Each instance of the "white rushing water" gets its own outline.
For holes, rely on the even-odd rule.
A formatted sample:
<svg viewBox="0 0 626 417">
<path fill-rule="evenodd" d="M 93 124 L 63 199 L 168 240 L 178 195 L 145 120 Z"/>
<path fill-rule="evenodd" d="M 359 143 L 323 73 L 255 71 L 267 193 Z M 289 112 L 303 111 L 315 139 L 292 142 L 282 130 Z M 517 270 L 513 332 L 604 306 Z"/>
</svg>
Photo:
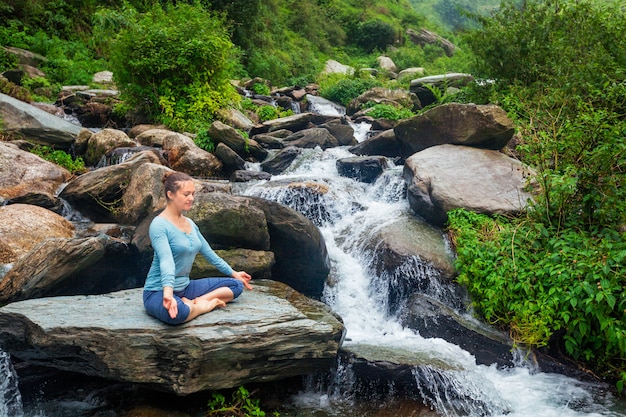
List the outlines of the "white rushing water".
<svg viewBox="0 0 626 417">
<path fill-rule="evenodd" d="M 367 345 L 424 355 L 452 366 L 457 370 L 441 373 L 433 373 L 427 368 L 416 367 L 413 373 L 424 389 L 423 398 L 428 398 L 429 405 L 438 415 L 449 417 L 468 415 L 472 417 L 484 416 L 533 417 L 626 417 L 623 401 L 620 405 L 606 391 L 606 387 L 581 382 L 562 375 L 542 373 L 521 359 L 515 368 L 499 369 L 495 366 L 477 365 L 474 357 L 459 347 L 438 338 L 423 338 L 416 332 L 402 326 L 397 318 L 389 314 L 383 281 L 374 275 L 368 266 L 371 256 L 361 245 L 365 238 L 389 222 L 404 215 L 412 215 L 405 199 L 400 167 L 393 167 L 385 172 L 375 184 L 365 184 L 338 176 L 336 165 L 336 159 L 355 156 L 342 147 L 323 151 L 319 149 L 308 150 L 283 174 L 272 178 L 271 183 L 259 183 L 245 190 L 243 194 L 260 196 L 287 204 L 309 216 L 324 215 L 310 219 L 319 225 L 324 236 L 331 261 L 331 284 L 325 287 L 324 301 L 342 317 L 347 330 L 344 346 Z M 298 407 L 318 411 L 322 410 L 328 415 L 347 415 L 343 406 L 345 390 L 340 385 L 350 383 L 349 373 L 338 370 L 334 390 L 312 388 L 294 400 Z M 289 198 L 288 192 L 272 184 L 284 184 L 291 181 L 325 184 L 329 189 L 317 203 L 323 205 L 324 209 L 312 210 L 303 200 Z M 362 135 L 368 126 L 356 126 L 357 135 Z"/>
</svg>

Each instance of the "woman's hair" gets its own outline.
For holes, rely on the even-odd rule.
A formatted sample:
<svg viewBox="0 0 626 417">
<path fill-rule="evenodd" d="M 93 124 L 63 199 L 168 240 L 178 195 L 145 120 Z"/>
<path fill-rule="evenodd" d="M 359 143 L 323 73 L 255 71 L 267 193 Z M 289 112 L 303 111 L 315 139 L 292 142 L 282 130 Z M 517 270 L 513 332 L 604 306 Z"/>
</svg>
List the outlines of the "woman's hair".
<svg viewBox="0 0 626 417">
<path fill-rule="evenodd" d="M 171 171 L 167 171 L 163 176 L 162 180 L 164 187 L 165 196 L 169 201 L 168 190 L 174 194 L 182 187 L 182 182 L 193 181 L 193 178 L 187 174 L 181 172 Z"/>
</svg>

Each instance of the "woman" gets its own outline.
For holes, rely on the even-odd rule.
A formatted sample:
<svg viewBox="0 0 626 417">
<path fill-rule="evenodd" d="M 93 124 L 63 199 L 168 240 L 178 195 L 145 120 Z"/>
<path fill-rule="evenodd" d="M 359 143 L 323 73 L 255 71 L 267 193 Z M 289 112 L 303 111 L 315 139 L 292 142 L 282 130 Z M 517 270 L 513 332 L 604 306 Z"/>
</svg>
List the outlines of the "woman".
<svg viewBox="0 0 626 417">
<path fill-rule="evenodd" d="M 200 232 L 198 226 L 190 219 L 184 216 L 183 212 L 190 209 L 194 200 L 195 188 L 193 180 L 189 175 L 178 172 L 169 172 L 164 175 L 163 181 L 167 207 L 150 223 L 149 234 L 154 252 L 154 257 L 144 287 L 143 299 L 146 310 L 149 314 L 168 324 L 179 324 L 189 321 L 198 316 L 219 307 L 223 307 L 242 293 L 244 285 L 247 289 L 252 289 L 250 284 L 251 276 L 243 271 L 235 271 L 215 253 Z M 189 276 L 195 257 L 199 252 L 222 273 L 233 278 L 207 278 L 190 280 Z"/>
</svg>

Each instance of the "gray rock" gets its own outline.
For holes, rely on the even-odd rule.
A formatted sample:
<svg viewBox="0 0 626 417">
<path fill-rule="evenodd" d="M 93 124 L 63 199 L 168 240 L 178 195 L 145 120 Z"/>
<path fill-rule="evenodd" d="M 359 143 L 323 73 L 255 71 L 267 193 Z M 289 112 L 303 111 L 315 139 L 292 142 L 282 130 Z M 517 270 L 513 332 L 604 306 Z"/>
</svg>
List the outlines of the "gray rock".
<svg viewBox="0 0 626 417">
<path fill-rule="evenodd" d="M 410 91 L 418 97 L 421 106 L 425 107 L 438 101 L 440 96 L 446 94 L 453 94 L 453 91 L 449 91 L 450 88 L 460 88 L 474 82 L 474 78 L 470 74 L 460 73 L 448 73 L 444 74 L 423 77 L 412 80 L 410 84 Z"/>
<path fill-rule="evenodd" d="M 377 179 L 388 166 L 387 159 L 382 156 L 362 156 L 358 157 L 344 158 L 337 160 L 336 164 L 339 174 L 342 176 L 355 179 L 355 180 L 367 183 L 372 183 Z"/>
<path fill-rule="evenodd" d="M 223 164 L 223 169 L 225 174 L 231 174 L 235 171 L 245 169 L 245 161 L 234 151 L 225 144 L 220 142 L 215 149 L 214 153 L 220 160 Z"/>
<path fill-rule="evenodd" d="M 29 104 L 16 99 L 7 95 L 0 93 L 0 116 L 4 133 L 11 134 L 21 135 L 30 140 L 45 145 L 55 145 L 60 148 L 69 149 L 76 138 L 83 128 Z"/>
<path fill-rule="evenodd" d="M 304 129 L 293 134 L 284 139 L 285 144 L 289 146 L 295 146 L 301 148 L 314 148 L 318 146 L 323 150 L 338 146 L 339 144 L 336 138 L 327 129 L 315 127 L 315 128 Z"/>
<path fill-rule="evenodd" d="M 385 156 L 391 158 L 400 158 L 402 154 L 400 144 L 397 140 L 393 129 L 389 129 L 364 140 L 356 145 L 349 148 L 348 151 L 356 155 L 368 155 L 372 156 L 377 155 Z"/>
<path fill-rule="evenodd" d="M 353 115 L 362 109 L 365 105 L 369 103 L 391 105 L 397 107 L 402 107 L 410 109 L 417 108 L 419 102 L 416 95 L 408 91 L 401 89 L 391 89 L 380 87 L 375 87 L 365 92 L 354 99 L 350 102 L 347 108 L 347 115 Z"/>
<path fill-rule="evenodd" d="M 301 153 L 301 149 L 295 146 L 287 146 L 276 154 L 274 157 L 266 161 L 261 164 L 261 168 L 266 172 L 273 175 L 279 174 L 286 170 L 297 157 Z"/>
<path fill-rule="evenodd" d="M 271 174 L 267 172 L 261 171 L 237 170 L 230 175 L 229 181 L 237 183 L 238 182 L 247 182 L 256 180 L 263 181 L 267 181 L 271 179 Z"/>
<path fill-rule="evenodd" d="M 233 388 L 245 384 L 280 380 L 317 371 L 328 371 L 333 365 L 345 331 L 342 321 L 323 304 L 305 297 L 283 284 L 263 280 L 253 282 L 254 290 L 244 292 L 236 301 L 177 327 L 168 326 L 147 315 L 142 306 L 142 289 L 134 289 L 96 296 L 77 296 L 36 299 L 13 303 L 0 308 L 0 348 L 29 363 L 122 381 L 143 384 L 152 388 L 184 395 L 205 390 Z"/>
<path fill-rule="evenodd" d="M 400 144 L 405 158 L 428 147 L 444 144 L 451 144 L 464 145 L 497 150 L 502 149 L 513 136 L 514 130 L 513 121 L 509 118 L 504 110 L 494 105 L 483 105 L 450 103 L 435 107 L 414 117 L 400 121 L 394 129 L 396 138 Z"/>
<path fill-rule="evenodd" d="M 266 159 L 268 152 L 252 139 L 247 139 L 239 132 L 234 128 L 219 121 L 214 121 L 208 131 L 209 136 L 218 144 L 222 142 L 244 159 L 252 157 L 258 161 L 262 161 Z"/>
<path fill-rule="evenodd" d="M 167 157 L 170 166 L 173 170 L 184 172 L 194 177 L 207 178 L 217 177 L 222 172 L 223 166 L 222 162 L 213 154 L 197 146 L 193 140 L 187 136 L 179 133 L 173 133 L 163 138 L 163 150 Z"/>
<path fill-rule="evenodd" d="M 404 177 L 407 184 L 407 198 L 412 209 L 426 220 L 438 226 L 443 225 L 447 219 L 447 212 L 456 208 L 464 208 L 471 211 L 488 214 L 504 214 L 515 215 L 527 206 L 527 200 L 532 199 L 532 194 L 525 189 L 532 181 L 534 174 L 530 168 L 498 151 L 453 145 L 439 145 L 421 151 L 408 158 L 404 167 Z"/>
</svg>

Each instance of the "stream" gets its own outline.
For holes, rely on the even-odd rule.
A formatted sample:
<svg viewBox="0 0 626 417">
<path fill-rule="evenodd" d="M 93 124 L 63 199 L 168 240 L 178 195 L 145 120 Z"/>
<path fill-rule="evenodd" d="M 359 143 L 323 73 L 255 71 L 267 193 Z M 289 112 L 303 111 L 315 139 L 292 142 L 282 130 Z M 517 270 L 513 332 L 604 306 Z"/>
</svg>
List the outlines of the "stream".
<svg viewBox="0 0 626 417">
<path fill-rule="evenodd" d="M 410 363 L 411 357 L 425 357 L 448 365 L 449 371 L 433 374 L 425 367 L 415 367 L 412 372 L 419 389 L 414 398 L 397 398 L 391 386 L 380 398 L 364 399 L 360 396 L 349 364 L 340 362 L 330 375 L 323 378 L 312 376 L 305 378 L 303 389 L 289 399 L 281 416 L 320 417 L 414 417 L 418 416 L 467 417 L 626 417 L 626 403 L 612 396 L 605 385 L 578 381 L 563 375 L 541 372 L 521 354 L 516 356 L 514 367 L 502 368 L 477 364 L 476 359 L 462 348 L 439 338 L 425 338 L 402 325 L 399 316 L 388 304 L 389 277 L 377 276 L 372 270 L 372 254 L 364 245 L 368 237 L 389 223 L 405 216 L 414 216 L 406 200 L 401 166 L 391 165 L 373 184 L 366 184 L 338 175 L 336 165 L 337 159 L 352 157 L 345 146 L 322 151 L 318 148 L 305 150 L 286 172 L 272 177 L 271 181 L 234 185 L 234 192 L 241 195 L 262 197 L 288 205 L 304 214 L 318 225 L 325 239 L 331 263 L 331 275 L 322 298 L 343 320 L 347 330 L 344 348 L 366 348 L 407 359 Z M 86 395 L 84 400 L 62 409 L 76 412 L 47 411 L 46 400 L 22 400 L 17 385 L 18 379 L 6 353 L 0 351 L 0 417 L 49 417 L 76 415 L 117 416 L 110 410 L 100 410 L 96 413 L 82 414 L 86 401 L 93 408 L 96 395 Z M 422 265 L 411 264 L 397 272 L 409 275 L 412 280 L 423 282 L 429 296 L 450 305 L 453 291 L 435 282 L 432 270 Z M 322 184 L 328 191 L 313 202 L 286 186 L 292 182 Z M 363 140 L 369 130 L 369 124 L 353 125 L 358 140 Z M 333 115 L 337 108 L 320 106 L 315 111 Z M 250 165 L 248 169 L 259 170 L 258 165 Z"/>
</svg>

